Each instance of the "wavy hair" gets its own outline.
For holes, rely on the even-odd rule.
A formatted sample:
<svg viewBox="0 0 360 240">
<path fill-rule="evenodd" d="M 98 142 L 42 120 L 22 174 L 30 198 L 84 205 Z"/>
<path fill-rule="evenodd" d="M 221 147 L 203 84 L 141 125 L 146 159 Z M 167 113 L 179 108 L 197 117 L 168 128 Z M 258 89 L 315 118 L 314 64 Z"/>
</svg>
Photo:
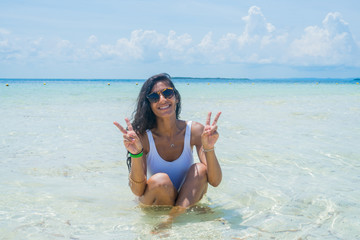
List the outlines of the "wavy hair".
<svg viewBox="0 0 360 240">
<path fill-rule="evenodd" d="M 181 110 L 181 97 L 178 91 L 175 87 L 173 83 L 169 74 L 165 73 L 161 73 L 153 76 L 148 79 L 143 85 L 140 91 L 139 95 L 137 99 L 137 106 L 135 110 L 132 115 L 133 119 L 132 125 L 134 130 L 137 134 L 143 135 L 147 129 L 151 129 L 156 127 L 156 117 L 151 108 L 150 103 L 147 97 L 150 94 L 153 87 L 157 82 L 163 82 L 167 84 L 174 89 L 176 100 L 177 98 L 176 111 L 176 119 L 179 119 L 180 114 Z M 127 155 L 127 165 L 130 173 L 131 167 L 131 158 L 128 150 Z"/>
<path fill-rule="evenodd" d="M 178 91 L 175 87 L 173 83 L 169 74 L 165 73 L 161 73 L 153 76 L 146 80 L 141 89 L 139 95 L 137 99 L 137 106 L 133 114 L 133 120 L 132 124 L 134 131 L 138 134 L 143 135 L 147 129 L 151 129 L 156 127 L 156 117 L 151 108 L 150 103 L 147 97 L 150 94 L 153 87 L 157 82 L 163 82 L 167 84 L 174 89 L 175 95 L 177 101 L 176 108 L 176 119 L 179 119 L 180 114 L 181 110 L 181 97 Z"/>
</svg>

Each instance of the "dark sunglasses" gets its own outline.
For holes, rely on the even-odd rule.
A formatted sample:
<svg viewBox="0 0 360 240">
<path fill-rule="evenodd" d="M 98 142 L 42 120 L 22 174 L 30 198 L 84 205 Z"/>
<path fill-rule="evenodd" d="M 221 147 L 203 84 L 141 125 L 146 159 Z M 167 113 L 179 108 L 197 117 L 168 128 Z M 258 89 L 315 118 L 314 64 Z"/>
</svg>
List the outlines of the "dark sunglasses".
<svg viewBox="0 0 360 240">
<path fill-rule="evenodd" d="M 158 102 L 160 99 L 160 94 L 164 96 L 164 98 L 169 99 L 173 97 L 175 93 L 173 88 L 169 87 L 170 88 L 166 88 L 157 92 L 153 92 L 148 95 L 147 97 L 149 101 L 149 102 L 154 103 Z"/>
</svg>

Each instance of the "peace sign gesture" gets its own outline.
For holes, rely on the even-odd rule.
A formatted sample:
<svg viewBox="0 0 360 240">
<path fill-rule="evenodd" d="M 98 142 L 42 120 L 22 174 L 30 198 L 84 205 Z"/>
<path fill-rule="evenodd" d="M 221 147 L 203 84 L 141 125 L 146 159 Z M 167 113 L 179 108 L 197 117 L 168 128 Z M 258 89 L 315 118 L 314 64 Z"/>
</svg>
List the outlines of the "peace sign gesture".
<svg viewBox="0 0 360 240">
<path fill-rule="evenodd" d="M 121 126 L 117 121 L 113 122 L 115 126 L 117 126 L 119 129 L 124 135 L 123 134 L 125 148 L 131 153 L 133 154 L 137 154 L 141 152 L 143 148 L 140 140 L 133 128 L 128 118 L 125 118 L 125 121 L 127 125 L 127 130 Z"/>
<path fill-rule="evenodd" d="M 201 136 L 201 138 L 202 144 L 204 149 L 210 149 L 214 148 L 214 146 L 219 136 L 218 132 L 217 131 L 218 125 L 217 127 L 217 122 L 221 114 L 221 112 L 218 112 L 214 119 L 213 123 L 211 125 L 211 112 L 209 112 L 207 117 L 203 132 Z"/>
</svg>

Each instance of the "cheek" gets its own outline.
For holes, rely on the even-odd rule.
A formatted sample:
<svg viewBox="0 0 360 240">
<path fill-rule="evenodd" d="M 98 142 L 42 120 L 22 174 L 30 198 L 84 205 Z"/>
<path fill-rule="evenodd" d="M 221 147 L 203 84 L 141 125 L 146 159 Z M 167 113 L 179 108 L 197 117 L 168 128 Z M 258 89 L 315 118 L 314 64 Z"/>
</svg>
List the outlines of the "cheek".
<svg viewBox="0 0 360 240">
<path fill-rule="evenodd" d="M 156 108 L 155 105 L 157 104 L 154 103 L 150 103 L 150 108 L 152 111 L 153 113 Z"/>
</svg>

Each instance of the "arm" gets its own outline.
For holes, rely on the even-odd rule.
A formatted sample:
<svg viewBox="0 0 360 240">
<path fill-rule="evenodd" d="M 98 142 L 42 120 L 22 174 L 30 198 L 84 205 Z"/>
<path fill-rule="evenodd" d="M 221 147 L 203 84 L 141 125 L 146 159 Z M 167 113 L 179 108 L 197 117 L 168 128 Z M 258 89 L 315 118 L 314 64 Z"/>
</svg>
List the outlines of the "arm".
<svg viewBox="0 0 360 240">
<path fill-rule="evenodd" d="M 220 116 L 221 112 L 217 114 L 212 125 L 210 125 L 211 111 L 207 117 L 205 127 L 201 124 L 197 123 L 195 126 L 194 131 L 195 143 L 198 155 L 200 160 L 203 164 L 207 166 L 208 183 L 215 187 L 219 185 L 222 179 L 222 173 L 221 168 L 215 153 L 215 144 L 219 136 L 217 129 L 217 121 Z"/>
<path fill-rule="evenodd" d="M 135 158 L 136 157 L 131 157 L 131 169 L 129 175 L 129 185 L 133 193 L 137 196 L 142 196 L 144 193 L 146 186 L 146 168 L 145 166 L 146 158 L 144 154 L 143 156 Z"/>
<path fill-rule="evenodd" d="M 140 196 L 144 193 L 146 186 L 146 159 L 143 153 L 143 147 L 142 143 L 140 139 L 133 129 L 131 124 L 129 120 L 125 118 L 128 130 L 124 129 L 119 123 L 115 122 L 114 121 L 114 125 L 118 127 L 121 132 L 123 133 L 124 143 L 125 148 L 130 152 L 131 160 L 131 169 L 129 175 L 129 185 L 132 191 L 135 195 Z"/>
<path fill-rule="evenodd" d="M 203 151 L 203 149 L 207 149 L 197 145 L 196 147 L 200 161 L 207 167 L 207 171 L 208 181 L 211 186 L 216 187 L 221 183 L 222 177 L 222 171 L 214 150 L 206 152 Z"/>
</svg>

